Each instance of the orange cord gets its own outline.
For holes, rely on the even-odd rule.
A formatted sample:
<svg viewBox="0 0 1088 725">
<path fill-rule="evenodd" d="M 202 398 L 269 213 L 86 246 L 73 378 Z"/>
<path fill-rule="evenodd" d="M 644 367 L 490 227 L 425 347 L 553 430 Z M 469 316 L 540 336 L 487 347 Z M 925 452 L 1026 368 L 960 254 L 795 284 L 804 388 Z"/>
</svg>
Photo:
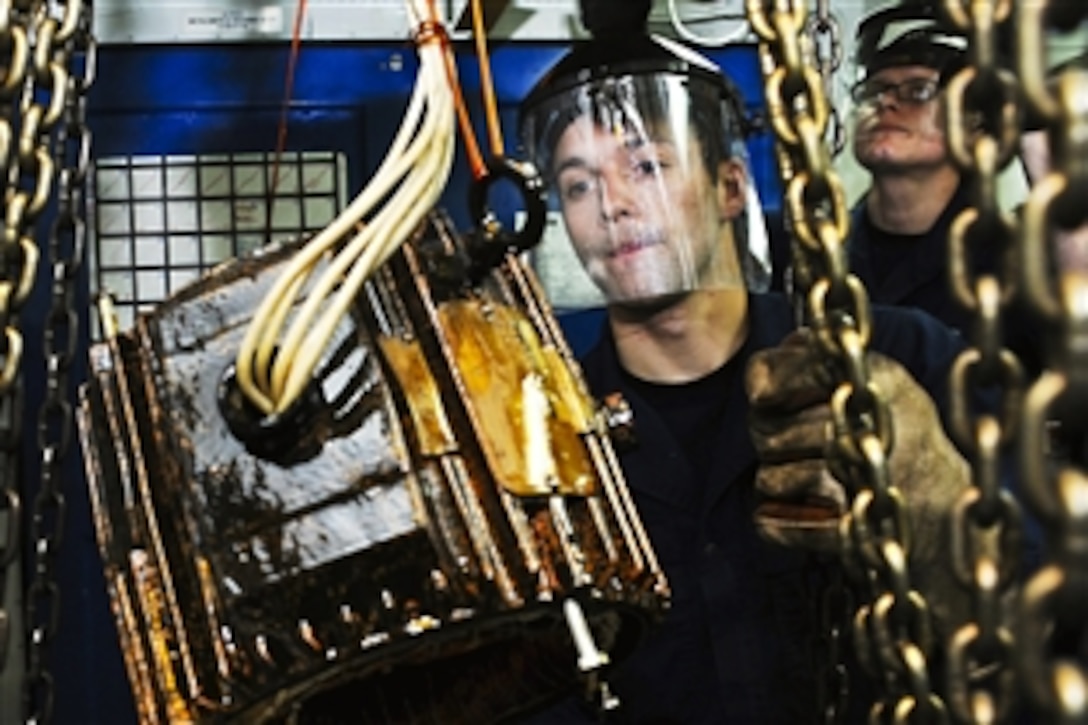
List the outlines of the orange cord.
<svg viewBox="0 0 1088 725">
<path fill-rule="evenodd" d="M 437 40 L 443 44 L 447 76 L 453 92 L 460 131 L 465 145 L 466 156 L 474 178 L 479 179 L 487 175 L 487 169 L 470 118 L 458 78 L 455 61 L 450 46 L 448 35 L 445 30 L 435 19 L 434 0 L 429 0 L 432 18 L 422 23 L 416 38 L 417 43 Z M 492 156 L 500 157 L 504 155 L 504 146 L 489 60 L 481 1 L 472 0 L 473 27 L 480 70 L 480 79 L 484 100 L 485 115 Z"/>
<path fill-rule="evenodd" d="M 504 157 L 504 145 L 500 121 L 492 76 L 481 0 L 472 0 L 473 31 L 478 59 L 481 88 L 483 96 L 485 115 L 492 155 L 496 157 Z"/>
<path fill-rule="evenodd" d="M 278 184 L 281 158 L 286 146 L 289 111 L 301 41 L 301 30 L 308 0 L 298 0 L 293 25 L 291 42 L 284 82 L 284 94 L 281 106 L 272 171 L 272 176 L 266 202 L 266 242 L 271 242 L 273 208 Z"/>
<path fill-rule="evenodd" d="M 430 0 L 429 5 L 431 17 L 421 23 L 415 37 L 416 44 L 421 45 L 428 42 L 440 42 L 442 49 L 447 79 L 454 97 L 459 127 L 465 147 L 466 156 L 474 178 L 479 179 L 487 174 L 487 169 L 474 132 L 457 75 L 457 71 L 447 32 L 442 24 L 437 19 L 437 12 L 434 6 L 434 0 Z"/>
<path fill-rule="evenodd" d="M 479 179 L 487 174 L 487 168 L 475 134 L 457 75 L 455 62 L 446 30 L 438 20 L 435 0 L 428 0 L 429 18 L 421 22 L 413 40 L 419 45 L 429 42 L 439 42 L 442 47 L 448 79 L 454 96 L 456 112 L 468 162 L 474 178 Z M 473 23 L 487 126 L 492 155 L 499 156 L 504 155 L 504 145 L 491 72 L 480 0 L 472 0 Z M 294 19 L 291 46 L 285 79 L 285 88 L 278 128 L 276 146 L 267 209 L 269 234 L 271 229 L 271 218 L 281 158 L 286 145 L 289 109 L 301 40 L 301 30 L 306 8 L 306 0 L 298 0 Z"/>
</svg>

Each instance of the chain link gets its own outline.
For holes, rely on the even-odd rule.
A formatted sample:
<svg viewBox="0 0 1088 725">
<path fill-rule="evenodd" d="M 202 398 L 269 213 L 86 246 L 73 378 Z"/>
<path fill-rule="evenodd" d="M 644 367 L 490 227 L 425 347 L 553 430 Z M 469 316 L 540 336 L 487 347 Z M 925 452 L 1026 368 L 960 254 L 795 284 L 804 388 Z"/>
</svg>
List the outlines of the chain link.
<svg viewBox="0 0 1088 725">
<path fill-rule="evenodd" d="M 843 53 L 841 27 L 837 18 L 831 11 L 831 0 L 816 0 L 816 13 L 809 16 L 805 28 L 813 48 L 815 63 L 823 80 L 825 97 L 834 98 L 834 80 L 843 60 Z M 836 104 L 832 104 L 827 135 L 831 156 L 836 157 L 842 152 L 846 142 L 846 133 L 845 124 Z"/>
<path fill-rule="evenodd" d="M 61 601 L 54 564 L 61 546 L 65 515 L 65 497 L 62 487 L 63 468 L 71 448 L 73 417 L 69 373 L 76 351 L 80 322 L 74 303 L 85 250 L 84 202 L 82 190 L 88 172 L 90 135 L 86 122 L 86 94 L 93 79 L 95 48 L 90 32 L 90 8 L 82 0 L 28 4 L 29 37 L 33 39 L 32 63 L 28 71 L 29 92 L 23 105 L 18 150 L 19 183 L 9 201 L 6 230 L 21 239 L 31 237 L 40 211 L 54 198 L 57 208 L 47 238 L 51 276 L 49 309 L 44 324 L 45 391 L 37 419 L 37 442 L 40 453 L 40 482 L 30 517 L 33 546 L 33 566 L 26 596 L 28 664 L 23 686 L 23 703 L 27 723 L 47 723 L 51 720 L 54 697 L 54 680 L 49 669 L 49 650 L 57 630 Z"/>
<path fill-rule="evenodd" d="M 24 343 L 19 313 L 32 288 L 37 268 L 37 246 L 6 226 L 0 240 L 0 676 L 17 670 L 12 662 L 13 640 L 19 633 L 11 631 L 16 615 L 5 610 L 6 603 L 15 599 L 6 589 L 8 582 L 18 583 L 18 575 L 22 513 L 20 448 L 22 444 L 23 392 L 21 382 Z M 27 72 L 31 62 L 26 16 L 9 0 L 0 3 L 0 67 L 5 71 L 0 80 L 0 192 L 8 209 L 14 192 L 14 182 L 19 172 L 16 135 L 22 110 L 28 97 Z"/>
<path fill-rule="evenodd" d="M 953 509 L 951 563 L 959 583 L 972 594 L 971 618 L 954 633 L 948 644 L 948 702 L 957 719 L 967 722 L 998 722 L 1006 720 L 1015 701 L 1014 637 L 1006 619 L 1003 603 L 1017 592 L 1023 519 L 1018 503 L 1001 485 L 1001 461 L 1017 438 L 1023 395 L 1024 373 L 1017 357 L 1003 345 L 1002 315 L 1017 294 L 1017 221 L 997 204 L 997 176 L 1017 152 L 1021 113 L 1015 74 L 997 65 L 996 29 L 1011 18 L 1010 2 L 985 3 L 945 0 L 942 11 L 968 38 L 970 63 L 950 80 L 946 92 L 946 127 L 950 153 L 969 180 L 971 201 L 954 220 L 949 231 L 948 264 L 951 291 L 958 303 L 975 315 L 968 348 L 957 357 L 951 372 L 950 432 L 971 463 L 973 486 L 965 491 Z M 971 401 L 984 392 L 995 397 L 995 412 L 974 412 Z M 978 264 L 983 259 L 996 261 L 992 268 Z"/>
<path fill-rule="evenodd" d="M 861 282 L 849 272 L 845 242 L 850 226 L 843 185 L 832 167 L 824 139 L 830 114 L 822 77 L 808 63 L 811 39 L 803 32 L 807 8 L 805 0 L 746 0 L 749 21 L 760 39 L 759 51 L 769 117 L 777 137 L 776 154 L 786 193 L 787 221 L 794 239 L 795 294 L 838 383 L 831 400 L 834 432 L 828 461 L 832 471 L 847 487 L 853 504 L 842 525 L 846 568 L 863 589 L 853 628 L 858 656 L 883 687 L 883 700 L 874 704 L 869 717 L 875 722 L 940 722 L 947 719 L 946 707 L 930 686 L 927 658 L 932 642 L 928 604 L 911 586 L 907 563 L 909 528 L 902 496 L 890 480 L 886 461 L 894 439 L 888 405 L 870 378 L 866 350 L 872 328 L 868 296 Z M 825 703 L 825 721 L 833 721 L 842 715 L 833 711 L 836 702 Z"/>
<path fill-rule="evenodd" d="M 52 196 L 54 168 L 49 152 L 50 121 L 55 119 L 53 100 L 43 105 L 41 98 L 56 93 L 56 77 L 52 72 L 52 42 L 54 37 L 44 2 L 34 2 L 26 6 L 27 34 L 31 44 L 31 63 L 27 70 L 27 92 L 23 98 L 19 131 L 15 148 L 13 183 L 6 200 L 5 237 L 21 240 L 33 239 L 38 216 Z M 38 597 L 36 589 L 40 575 L 36 569 L 30 573 L 31 579 L 26 595 L 28 639 L 28 665 L 24 680 L 24 711 L 30 711 L 26 693 L 30 685 L 43 678 L 40 673 L 44 667 L 40 655 L 47 644 L 34 629 L 35 614 L 34 609 Z M 36 525 L 39 505 L 35 502 L 33 519 Z"/>
<path fill-rule="evenodd" d="M 826 725 L 842 722 L 848 706 L 852 681 L 846 663 L 847 627 L 856 608 L 851 589 L 847 584 L 842 567 L 835 562 L 819 560 L 809 564 L 819 573 L 816 578 L 820 588 L 815 594 L 814 603 L 813 661 L 817 668 L 817 685 L 819 689 L 820 719 Z"/>
<path fill-rule="evenodd" d="M 90 30 L 91 8 L 85 0 L 70 0 L 55 5 L 59 16 L 46 19 L 44 27 L 55 42 L 51 52 L 36 52 L 38 77 L 52 79 L 51 98 L 64 97 L 58 115 L 46 114 L 49 127 L 58 122 L 49 155 L 59 163 L 56 194 L 57 205 L 48 240 L 52 276 L 50 309 L 45 323 L 43 344 L 46 366 L 46 392 L 38 417 L 38 442 L 41 453 L 41 483 L 34 505 L 32 534 L 35 541 L 34 575 L 27 594 L 27 625 L 29 633 L 29 666 L 24 690 L 29 722 L 50 722 L 54 683 L 48 669 L 48 648 L 57 627 L 60 599 L 54 568 L 64 524 L 65 500 L 61 487 L 62 468 L 70 450 L 73 420 L 69 374 L 79 335 L 79 317 L 75 308 L 75 297 L 86 248 L 85 203 L 83 191 L 90 163 L 91 134 L 86 121 L 86 98 L 96 70 L 96 47 Z"/>
<path fill-rule="evenodd" d="M 1036 115 L 1045 120 L 1052 165 L 1051 172 L 1033 187 L 1025 205 L 1020 230 L 1023 259 L 1024 296 L 1037 317 L 1051 332 L 1047 368 L 1027 391 L 1020 434 L 1025 504 L 1039 517 L 1048 534 L 1045 560 L 1024 588 L 1018 619 L 1017 652 L 1023 687 L 1032 705 L 1047 722 L 1086 722 L 1088 706 L 1083 694 L 1088 688 L 1088 620 L 1083 613 L 1088 594 L 1088 510 L 1083 503 L 1088 495 L 1088 422 L 1084 404 L 1088 391 L 1088 313 L 1084 301 L 1088 287 L 1088 266 L 1074 239 L 1088 234 L 1088 215 L 1085 204 L 1088 188 L 1088 67 L 1074 63 L 1048 79 L 1047 37 L 1074 30 L 1088 18 L 1088 5 L 1072 0 L 1035 0 L 1016 4 L 1017 69 L 1025 98 Z M 1048 431 L 1053 423 L 1070 447 L 1059 456 L 1048 456 Z"/>
</svg>

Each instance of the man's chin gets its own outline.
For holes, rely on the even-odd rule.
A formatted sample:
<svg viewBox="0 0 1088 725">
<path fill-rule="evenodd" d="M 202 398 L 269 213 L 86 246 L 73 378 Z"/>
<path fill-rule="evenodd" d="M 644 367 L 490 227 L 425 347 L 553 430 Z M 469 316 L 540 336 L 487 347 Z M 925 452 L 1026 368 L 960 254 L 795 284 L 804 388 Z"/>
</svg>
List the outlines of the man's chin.
<svg viewBox="0 0 1088 725">
<path fill-rule="evenodd" d="M 862 157 L 858 157 L 859 164 L 871 173 L 884 173 L 889 174 L 918 167 L 923 165 L 908 156 L 896 151 L 888 150 L 887 152 L 881 151 Z"/>
<path fill-rule="evenodd" d="M 895 152 L 884 145 L 871 144 L 869 147 L 855 152 L 855 156 L 857 160 L 863 167 L 868 168 L 878 167 L 884 165 L 895 162 L 897 156 Z"/>
<path fill-rule="evenodd" d="M 648 293 L 637 295 L 630 295 L 617 299 L 609 298 L 609 307 L 625 311 L 642 316 L 655 313 L 670 308 L 691 294 L 691 291 L 673 291 L 665 293 Z"/>
</svg>

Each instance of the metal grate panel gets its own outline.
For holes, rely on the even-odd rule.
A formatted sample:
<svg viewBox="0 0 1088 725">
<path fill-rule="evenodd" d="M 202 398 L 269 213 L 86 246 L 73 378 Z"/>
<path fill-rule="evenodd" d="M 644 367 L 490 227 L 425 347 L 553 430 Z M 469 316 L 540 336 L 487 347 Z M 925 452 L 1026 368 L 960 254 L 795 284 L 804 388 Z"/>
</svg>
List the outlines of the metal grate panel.
<svg viewBox="0 0 1088 725">
<path fill-rule="evenodd" d="M 343 154 L 332 152 L 294 152 L 281 154 L 277 165 L 274 153 L 254 153 L 111 157 L 97 160 L 94 183 L 95 206 L 94 241 L 91 257 L 92 292 L 108 292 L 114 297 L 120 327 L 129 328 L 137 313 L 151 308 L 217 264 L 267 244 L 318 231 L 333 220 L 346 203 L 346 161 Z M 273 186 L 271 182 L 274 167 L 279 181 Z"/>
</svg>

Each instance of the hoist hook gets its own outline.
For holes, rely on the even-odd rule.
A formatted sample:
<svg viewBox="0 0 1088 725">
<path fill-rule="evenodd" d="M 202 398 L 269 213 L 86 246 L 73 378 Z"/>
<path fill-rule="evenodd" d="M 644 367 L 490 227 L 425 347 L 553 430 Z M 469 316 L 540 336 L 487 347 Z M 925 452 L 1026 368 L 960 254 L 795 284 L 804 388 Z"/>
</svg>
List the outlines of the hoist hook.
<svg viewBox="0 0 1088 725">
<path fill-rule="evenodd" d="M 543 235 L 547 212 L 545 189 L 542 179 L 532 164 L 500 156 L 488 160 L 485 174 L 475 180 L 468 188 L 468 203 L 470 215 L 476 225 L 476 231 L 470 241 L 469 253 L 472 259 L 471 277 L 474 282 L 500 262 L 506 253 L 526 251 L 538 243 Z M 521 228 L 515 231 L 509 231 L 503 228 L 488 205 L 488 194 L 493 184 L 501 180 L 512 183 L 518 190 L 526 216 Z"/>
</svg>

